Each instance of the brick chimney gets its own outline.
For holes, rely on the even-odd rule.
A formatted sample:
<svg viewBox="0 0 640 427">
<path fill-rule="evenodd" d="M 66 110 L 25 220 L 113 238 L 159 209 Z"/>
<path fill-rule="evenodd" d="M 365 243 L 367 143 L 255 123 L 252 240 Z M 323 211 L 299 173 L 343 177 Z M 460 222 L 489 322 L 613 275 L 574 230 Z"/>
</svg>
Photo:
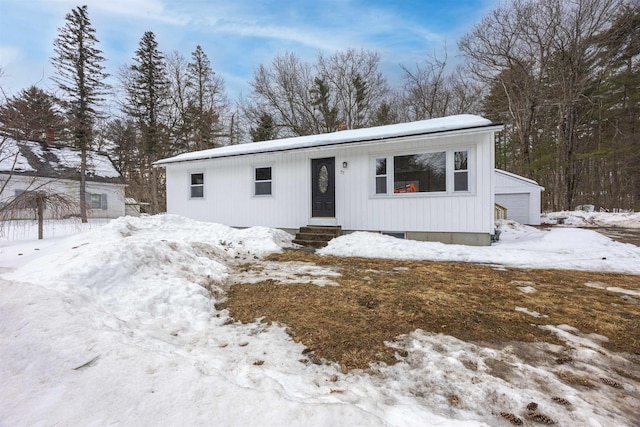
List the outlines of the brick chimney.
<svg viewBox="0 0 640 427">
<path fill-rule="evenodd" d="M 54 130 L 52 127 L 48 126 L 45 130 L 45 138 L 48 145 L 53 146 L 55 143 L 55 139 Z"/>
<path fill-rule="evenodd" d="M 337 129 L 337 131 L 341 131 L 348 130 L 348 128 L 345 122 L 343 121 L 341 121 L 338 126 Z"/>
</svg>

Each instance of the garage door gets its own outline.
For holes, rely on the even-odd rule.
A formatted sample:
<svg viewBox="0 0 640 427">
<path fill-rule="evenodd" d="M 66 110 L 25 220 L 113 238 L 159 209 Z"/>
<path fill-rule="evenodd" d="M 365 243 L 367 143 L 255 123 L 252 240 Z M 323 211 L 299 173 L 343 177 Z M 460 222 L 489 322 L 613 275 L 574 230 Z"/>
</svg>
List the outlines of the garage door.
<svg viewBox="0 0 640 427">
<path fill-rule="evenodd" d="M 495 202 L 507 208 L 507 219 L 515 221 L 522 224 L 526 224 L 530 223 L 529 218 L 529 193 L 523 193 L 521 194 L 495 194 Z"/>
</svg>

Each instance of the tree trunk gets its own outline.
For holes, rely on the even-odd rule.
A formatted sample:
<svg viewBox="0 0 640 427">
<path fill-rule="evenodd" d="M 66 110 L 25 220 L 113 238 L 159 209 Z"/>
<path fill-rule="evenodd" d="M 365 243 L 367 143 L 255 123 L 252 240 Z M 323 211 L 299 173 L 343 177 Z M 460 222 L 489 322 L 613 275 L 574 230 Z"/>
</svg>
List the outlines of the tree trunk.
<svg viewBox="0 0 640 427">
<path fill-rule="evenodd" d="M 43 235 L 44 205 L 44 199 L 41 197 L 37 197 L 36 200 L 37 213 L 38 229 L 38 239 L 41 240 L 43 239 Z"/>
<path fill-rule="evenodd" d="M 88 221 L 87 217 L 86 196 L 86 148 L 83 146 L 81 149 L 81 159 L 80 182 L 80 214 L 82 223 L 87 223 Z"/>
<path fill-rule="evenodd" d="M 151 206 L 152 214 L 158 214 L 160 210 L 159 208 L 158 193 L 159 190 L 157 169 L 152 165 L 155 161 L 155 154 L 153 154 L 150 159 L 149 164 L 151 175 Z"/>
</svg>

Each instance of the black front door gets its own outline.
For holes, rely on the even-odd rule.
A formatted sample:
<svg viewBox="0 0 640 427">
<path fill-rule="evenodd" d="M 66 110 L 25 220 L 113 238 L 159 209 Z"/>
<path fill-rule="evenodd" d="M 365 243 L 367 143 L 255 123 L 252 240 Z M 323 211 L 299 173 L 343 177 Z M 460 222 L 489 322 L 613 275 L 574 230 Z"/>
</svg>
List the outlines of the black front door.
<svg viewBox="0 0 640 427">
<path fill-rule="evenodd" d="M 335 217 L 335 158 L 325 158 L 323 159 L 312 159 L 312 217 Z"/>
</svg>

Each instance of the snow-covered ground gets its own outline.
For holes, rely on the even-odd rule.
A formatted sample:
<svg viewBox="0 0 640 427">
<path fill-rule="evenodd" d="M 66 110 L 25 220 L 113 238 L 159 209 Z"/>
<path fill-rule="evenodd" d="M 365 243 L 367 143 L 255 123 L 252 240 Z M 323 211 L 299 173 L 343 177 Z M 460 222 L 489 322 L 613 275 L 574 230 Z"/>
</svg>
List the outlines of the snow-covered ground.
<svg viewBox="0 0 640 427">
<path fill-rule="evenodd" d="M 577 227 L 611 227 L 640 228 L 640 213 L 632 212 L 623 212 L 613 213 L 577 210 L 575 211 L 564 211 L 545 213 L 542 214 L 541 219 L 543 223 L 554 225 L 560 222 L 565 225 Z"/>
<path fill-rule="evenodd" d="M 0 426 L 106 425 L 337 426 L 446 426 L 511 425 L 500 413 L 512 413 L 528 422 L 525 406 L 532 401 L 539 403 L 539 411 L 564 425 L 627 426 L 639 425 L 640 386 L 616 374 L 631 368 L 627 359 L 600 346 L 606 337 L 583 333 L 571 325 L 547 325 L 571 350 L 544 343 L 510 345 L 500 349 L 466 343 L 449 336 L 415 331 L 389 344 L 409 354 L 395 366 L 374 366 L 369 372 L 353 371 L 344 375 L 336 364 L 301 364 L 303 346 L 292 341 L 281 326 L 234 323 L 214 306 L 231 282 L 238 279 L 235 267 L 291 245 L 291 236 L 278 230 L 259 227 L 240 230 L 168 215 L 141 218 L 121 218 L 105 224 L 71 225 L 50 222 L 43 241 L 34 240 L 30 225 L 3 232 L 0 243 Z M 335 239 L 321 253 L 398 258 L 469 261 L 525 267 L 572 268 L 640 273 L 640 247 L 613 241 L 593 231 L 565 228 L 544 231 L 503 222 L 500 243 L 482 248 L 405 241 L 367 233 L 356 233 Z M 560 381 L 542 355 L 561 351 L 574 360 L 562 370 L 591 378 L 610 378 L 624 388 L 573 388 Z M 335 272 L 291 264 L 291 275 L 310 274 L 309 286 L 334 284 Z M 496 359 L 507 367 L 499 377 L 492 374 Z M 640 281 L 637 289 L 617 289 L 638 300 L 640 295 Z M 571 406 L 560 405 L 553 397 L 570 400 Z M 544 316 L 523 306 L 513 309 Z"/>
</svg>

